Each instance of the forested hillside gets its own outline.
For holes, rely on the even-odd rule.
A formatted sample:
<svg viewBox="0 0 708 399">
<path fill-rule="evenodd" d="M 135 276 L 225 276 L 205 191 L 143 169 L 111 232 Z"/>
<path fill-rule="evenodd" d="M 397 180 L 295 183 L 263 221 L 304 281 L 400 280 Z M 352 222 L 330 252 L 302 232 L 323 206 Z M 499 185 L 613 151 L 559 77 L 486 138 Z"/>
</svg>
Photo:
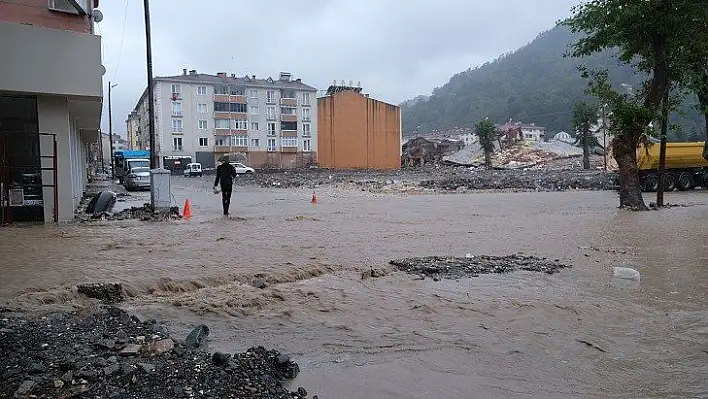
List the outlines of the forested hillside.
<svg viewBox="0 0 708 399">
<path fill-rule="evenodd" d="M 580 76 L 577 68 L 581 63 L 592 69 L 609 69 L 613 84 L 627 84 L 636 88 L 641 79 L 630 66 L 619 66 L 612 53 L 602 53 L 583 59 L 562 56 L 576 38 L 563 27 L 556 27 L 539 35 L 534 41 L 512 53 L 474 69 L 469 69 L 453 76 L 447 84 L 434 90 L 429 97 L 418 97 L 402 104 L 404 135 L 412 135 L 416 130 L 422 132 L 453 127 L 472 126 L 481 119 L 488 117 L 496 123 L 502 123 L 509 119 L 545 126 L 552 133 L 560 131 L 573 132 L 571 121 L 574 103 L 582 99 L 592 102 L 594 98 L 588 97 L 584 92 L 588 82 Z M 678 140 L 691 139 L 702 140 L 702 122 L 695 111 L 686 105 L 687 115 L 671 118 L 685 127 L 681 133 L 671 133 L 672 138 Z M 695 102 L 693 97 L 686 102 Z"/>
</svg>

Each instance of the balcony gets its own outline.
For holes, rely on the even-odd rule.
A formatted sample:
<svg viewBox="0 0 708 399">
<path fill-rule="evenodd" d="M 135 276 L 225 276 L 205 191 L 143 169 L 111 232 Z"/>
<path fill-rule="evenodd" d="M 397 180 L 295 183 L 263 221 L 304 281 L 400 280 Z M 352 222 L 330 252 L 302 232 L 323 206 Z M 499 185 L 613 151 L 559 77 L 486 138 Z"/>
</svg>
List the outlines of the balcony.
<svg viewBox="0 0 708 399">
<path fill-rule="evenodd" d="M 268 114 L 266 116 L 266 120 L 269 121 L 277 121 L 277 117 L 276 115 Z"/>
<path fill-rule="evenodd" d="M 214 152 L 217 153 L 242 152 L 248 152 L 248 147 L 246 146 L 240 146 L 216 145 L 214 148 Z"/>
<path fill-rule="evenodd" d="M 297 107 L 297 99 L 295 98 L 281 98 L 280 103 L 282 106 L 286 106 Z"/>
<path fill-rule="evenodd" d="M 273 97 L 267 97 L 266 100 L 266 104 L 276 104 L 276 99 Z"/>
<path fill-rule="evenodd" d="M 228 101 L 228 102 L 235 103 L 243 103 L 243 104 L 247 103 L 247 97 L 244 95 L 230 95 Z"/>
<path fill-rule="evenodd" d="M 281 152 L 284 153 L 296 153 L 298 149 L 297 147 L 281 147 Z"/>
<path fill-rule="evenodd" d="M 225 112 L 215 111 L 214 114 L 214 118 L 217 119 L 230 119 L 230 114 L 229 112 Z"/>
<path fill-rule="evenodd" d="M 287 114 L 282 114 L 281 117 L 281 121 L 284 122 L 297 122 L 297 115 Z"/>
<path fill-rule="evenodd" d="M 303 122 L 311 122 L 311 117 L 309 116 L 303 116 L 302 119 Z"/>
<path fill-rule="evenodd" d="M 288 130 L 285 130 L 281 131 L 281 137 L 296 137 L 298 136 L 298 132 L 296 131 Z"/>
<path fill-rule="evenodd" d="M 229 102 L 229 95 L 225 94 L 214 94 L 213 97 L 213 101 L 216 102 Z"/>
<path fill-rule="evenodd" d="M 177 111 L 173 110 L 172 113 L 172 117 L 181 117 L 183 116 L 183 112 L 181 111 Z"/>
</svg>

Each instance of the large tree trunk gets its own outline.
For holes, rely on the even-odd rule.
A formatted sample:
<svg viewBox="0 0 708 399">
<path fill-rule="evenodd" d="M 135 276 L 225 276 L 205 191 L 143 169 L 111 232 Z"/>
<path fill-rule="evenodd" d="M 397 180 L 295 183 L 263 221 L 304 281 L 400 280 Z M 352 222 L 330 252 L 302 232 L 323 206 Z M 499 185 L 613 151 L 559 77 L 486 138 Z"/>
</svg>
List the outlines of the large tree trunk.
<svg viewBox="0 0 708 399">
<path fill-rule="evenodd" d="M 648 209 L 643 199 L 637 165 L 636 148 L 637 146 L 631 138 L 632 134 L 625 134 L 620 136 L 616 136 L 612 141 L 613 153 L 618 165 L 619 171 L 619 184 L 620 208 L 626 208 L 634 210 L 646 210 Z"/>
<path fill-rule="evenodd" d="M 586 170 L 590 169 L 589 148 L 589 144 L 588 140 L 589 132 L 585 131 L 581 134 L 583 134 L 583 166 L 585 170 Z"/>
<path fill-rule="evenodd" d="M 485 150 L 485 165 L 487 169 L 491 169 L 492 167 L 492 152 L 488 150 Z"/>
</svg>

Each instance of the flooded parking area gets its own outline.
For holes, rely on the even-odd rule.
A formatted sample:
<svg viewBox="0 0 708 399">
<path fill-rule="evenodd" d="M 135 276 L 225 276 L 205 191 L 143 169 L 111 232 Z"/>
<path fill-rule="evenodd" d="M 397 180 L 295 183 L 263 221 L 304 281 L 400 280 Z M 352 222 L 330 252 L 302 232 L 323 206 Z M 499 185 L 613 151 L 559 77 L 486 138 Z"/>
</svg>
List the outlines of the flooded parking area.
<svg viewBox="0 0 708 399">
<path fill-rule="evenodd" d="M 196 324 L 206 323 L 212 329 L 210 349 L 231 352 L 259 344 L 288 352 L 303 368 L 296 382 L 321 398 L 451 398 L 524 396 L 551 397 L 705 397 L 708 393 L 708 235 L 704 225 L 708 218 L 708 192 L 667 193 L 668 202 L 689 206 L 635 214 L 617 209 L 615 192 L 493 193 L 434 195 L 376 194 L 365 191 L 317 188 L 318 205 L 311 205 L 312 189 L 237 188 L 232 199 L 232 217 L 220 216 L 220 197 L 211 193 L 211 179 L 173 179 L 175 204 L 191 199 L 192 219 L 172 222 L 119 221 L 40 227 L 12 227 L 0 229 L 0 300 L 8 306 L 36 309 L 84 305 L 71 288 L 82 282 L 121 281 L 131 298 L 122 306 L 133 313 L 162 321 L 179 337 Z M 399 272 L 387 262 L 397 258 L 436 255 L 465 257 L 466 253 L 496 255 L 520 254 L 557 259 L 574 267 L 552 275 L 526 272 L 435 281 Z M 612 266 L 632 267 L 641 273 L 641 282 L 613 279 Z M 147 201 L 149 193 L 132 193 L 131 202 Z M 375 278 L 361 275 L 372 268 L 382 271 Z M 265 288 L 254 288 L 254 278 L 264 281 Z"/>
</svg>

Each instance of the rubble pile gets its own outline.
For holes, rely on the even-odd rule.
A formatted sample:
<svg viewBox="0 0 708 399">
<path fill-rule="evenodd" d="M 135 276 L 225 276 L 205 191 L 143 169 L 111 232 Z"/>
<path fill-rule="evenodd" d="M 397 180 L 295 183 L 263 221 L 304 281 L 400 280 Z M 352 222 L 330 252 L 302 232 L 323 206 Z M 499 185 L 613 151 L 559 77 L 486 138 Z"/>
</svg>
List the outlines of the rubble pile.
<svg viewBox="0 0 708 399">
<path fill-rule="evenodd" d="M 142 322 L 114 306 L 91 310 L 88 314 L 56 313 L 41 317 L 32 317 L 20 314 L 0 313 L 0 351 L 3 355 L 3 361 L 0 365 L 0 398 L 67 398 L 74 397 L 122 399 L 202 398 L 307 398 L 305 388 L 298 388 L 297 392 L 289 392 L 280 384 L 297 376 L 300 368 L 286 355 L 258 346 L 233 355 L 221 353 L 210 354 L 200 349 L 208 332 L 207 326 L 201 326 L 183 343 L 172 340 L 167 332 L 154 320 Z"/>
<path fill-rule="evenodd" d="M 482 274 L 495 274 L 508 273 L 520 270 L 552 274 L 557 273 L 562 269 L 572 267 L 561 263 L 558 259 L 550 261 L 545 258 L 518 255 L 498 256 L 480 255 L 474 256 L 469 254 L 465 257 L 445 257 L 437 256 L 408 258 L 389 261 L 390 264 L 407 273 L 427 277 L 431 277 L 436 281 L 440 279 L 457 279 L 467 277 L 476 277 Z"/>
<path fill-rule="evenodd" d="M 482 170 L 464 174 L 457 174 L 446 177 L 421 181 L 420 185 L 426 188 L 447 191 L 454 191 L 462 188 L 472 190 L 508 189 L 542 191 L 561 191 L 574 189 L 597 190 L 607 190 L 614 189 L 616 185 L 616 174 L 602 171 L 581 171 L 559 170 L 546 171 L 530 170 L 522 171 L 518 170 Z"/>
<path fill-rule="evenodd" d="M 112 214 L 106 214 L 99 216 L 109 220 L 118 220 L 139 219 L 143 221 L 161 221 L 173 219 L 180 219 L 179 208 L 175 206 L 163 211 L 158 210 L 156 211 L 150 203 L 146 203 L 140 207 L 131 207 Z"/>
</svg>

